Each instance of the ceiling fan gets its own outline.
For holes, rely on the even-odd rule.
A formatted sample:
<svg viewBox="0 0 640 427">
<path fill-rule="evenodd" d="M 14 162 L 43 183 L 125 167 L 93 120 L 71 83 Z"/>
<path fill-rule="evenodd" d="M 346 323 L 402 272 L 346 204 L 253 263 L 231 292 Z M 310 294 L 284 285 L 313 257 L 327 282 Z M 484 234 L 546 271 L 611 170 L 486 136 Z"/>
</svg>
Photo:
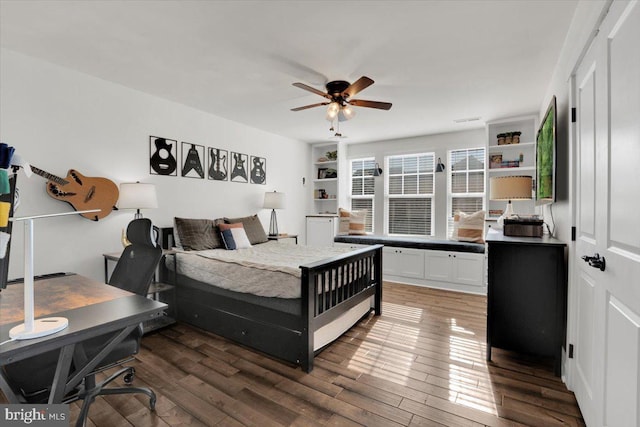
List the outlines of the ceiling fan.
<svg viewBox="0 0 640 427">
<path fill-rule="evenodd" d="M 371 101 L 367 100 L 351 99 L 351 97 L 373 84 L 373 80 L 364 75 L 352 84 L 346 81 L 341 80 L 331 81 L 326 84 L 326 93 L 315 88 L 299 82 L 292 84 L 295 86 L 326 98 L 328 101 L 308 105 L 291 109 L 293 111 L 299 111 L 320 106 L 328 105 L 327 112 L 327 120 L 333 121 L 336 117 L 340 121 L 348 120 L 356 114 L 350 106 L 354 106 L 389 110 L 393 104 L 387 102 Z"/>
</svg>

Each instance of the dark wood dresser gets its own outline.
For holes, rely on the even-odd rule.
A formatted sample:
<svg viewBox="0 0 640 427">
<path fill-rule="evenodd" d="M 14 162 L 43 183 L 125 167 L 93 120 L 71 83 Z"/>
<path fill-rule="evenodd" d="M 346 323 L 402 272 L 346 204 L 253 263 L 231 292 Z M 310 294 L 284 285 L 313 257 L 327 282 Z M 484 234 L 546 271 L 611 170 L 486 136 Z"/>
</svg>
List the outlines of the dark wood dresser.
<svg viewBox="0 0 640 427">
<path fill-rule="evenodd" d="M 560 375 L 562 352 L 566 335 L 567 292 L 566 244 L 556 239 L 546 236 L 538 238 L 504 236 L 501 232 L 493 231 L 487 234 L 488 256 L 488 300 L 487 323 L 487 360 L 491 361 L 491 348 L 495 347 L 533 355 L 554 358 L 554 370 L 556 375 Z"/>
</svg>

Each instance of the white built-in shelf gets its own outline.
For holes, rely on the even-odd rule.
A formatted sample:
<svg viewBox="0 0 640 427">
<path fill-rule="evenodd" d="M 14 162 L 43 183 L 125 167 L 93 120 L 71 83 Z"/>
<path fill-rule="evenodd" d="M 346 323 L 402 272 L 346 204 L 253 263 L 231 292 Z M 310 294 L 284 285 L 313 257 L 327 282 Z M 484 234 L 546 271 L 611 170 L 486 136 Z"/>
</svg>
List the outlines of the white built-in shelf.
<svg viewBox="0 0 640 427">
<path fill-rule="evenodd" d="M 336 166 L 337 164 L 337 160 L 328 160 L 330 161 L 319 162 L 315 162 L 315 165 L 318 166 L 325 166 L 323 165 L 332 166 Z"/>
<path fill-rule="evenodd" d="M 334 201 L 334 202 L 338 199 L 334 198 L 328 198 L 324 199 L 316 198 L 313 200 L 321 202 L 330 201 Z"/>
<path fill-rule="evenodd" d="M 314 182 L 336 182 L 339 180 L 336 178 L 327 178 L 323 179 L 314 179 Z"/>
<path fill-rule="evenodd" d="M 497 151 L 505 149 L 509 150 L 512 149 L 517 149 L 518 147 L 526 149 L 530 148 L 535 146 L 535 142 L 525 142 L 523 143 L 512 144 L 494 145 L 489 145 L 489 151 Z"/>
</svg>

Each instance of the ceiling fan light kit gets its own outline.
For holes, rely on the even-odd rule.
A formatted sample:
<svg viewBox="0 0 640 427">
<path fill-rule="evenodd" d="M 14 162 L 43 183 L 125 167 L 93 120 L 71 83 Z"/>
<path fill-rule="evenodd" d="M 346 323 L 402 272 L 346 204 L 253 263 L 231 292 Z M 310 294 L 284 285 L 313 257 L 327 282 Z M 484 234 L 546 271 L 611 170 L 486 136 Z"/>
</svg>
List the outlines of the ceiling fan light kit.
<svg viewBox="0 0 640 427">
<path fill-rule="evenodd" d="M 354 95 L 373 84 L 373 80 L 365 76 L 363 76 L 352 84 L 346 81 L 341 80 L 331 81 L 326 84 L 326 93 L 300 82 L 293 83 L 294 86 L 321 96 L 328 99 L 331 102 L 324 102 L 293 108 L 292 111 L 299 111 L 320 106 L 328 105 L 326 115 L 326 119 L 332 122 L 337 118 L 339 122 L 349 120 L 355 116 L 355 112 L 352 106 L 389 110 L 393 104 L 385 102 L 350 99 Z"/>
</svg>

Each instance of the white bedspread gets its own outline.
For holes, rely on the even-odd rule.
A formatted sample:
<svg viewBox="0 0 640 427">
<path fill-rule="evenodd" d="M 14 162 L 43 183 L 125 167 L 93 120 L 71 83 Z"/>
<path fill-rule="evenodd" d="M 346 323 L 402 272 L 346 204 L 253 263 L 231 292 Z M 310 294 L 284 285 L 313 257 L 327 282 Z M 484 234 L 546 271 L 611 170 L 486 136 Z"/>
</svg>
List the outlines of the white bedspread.
<svg viewBox="0 0 640 427">
<path fill-rule="evenodd" d="M 199 251 L 180 251 L 176 254 L 178 261 L 178 272 L 199 281 L 237 292 L 248 293 L 267 297 L 290 298 L 300 298 L 300 266 L 348 252 L 349 248 L 322 247 L 322 248 L 280 243 L 276 241 L 270 241 L 249 248 L 230 251 L 219 249 Z"/>
</svg>

